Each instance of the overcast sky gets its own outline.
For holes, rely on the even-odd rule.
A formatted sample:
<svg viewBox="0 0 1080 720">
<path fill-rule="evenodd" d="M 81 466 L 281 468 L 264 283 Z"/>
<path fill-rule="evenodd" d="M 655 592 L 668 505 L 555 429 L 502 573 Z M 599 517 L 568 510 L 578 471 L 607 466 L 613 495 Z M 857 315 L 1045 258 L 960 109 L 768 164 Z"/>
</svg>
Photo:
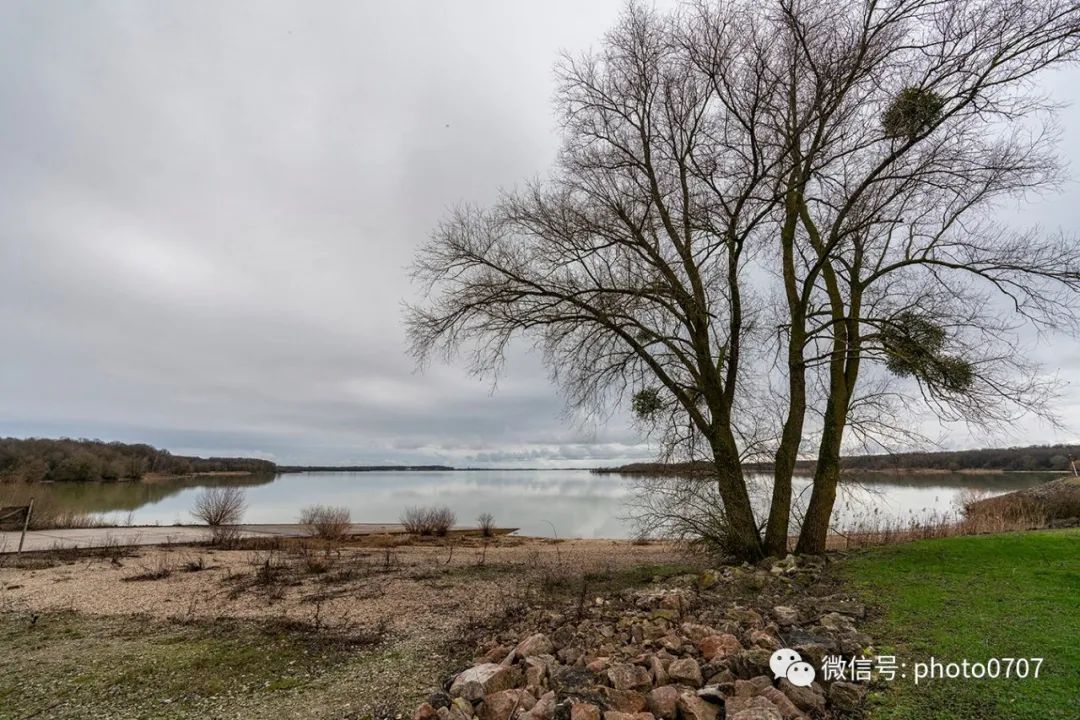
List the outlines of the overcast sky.
<svg viewBox="0 0 1080 720">
<path fill-rule="evenodd" d="M 414 294 L 406 270 L 414 252 L 449 206 L 463 201 L 485 205 L 498 190 L 547 171 L 558 144 L 551 104 L 555 55 L 594 46 L 618 13 L 619 0 L 519 2 L 264 2 L 194 3 L 177 2 L 2 2 L 0 18 L 0 435 L 89 437 L 147 442 L 182 453 L 255 455 L 293 463 L 443 462 L 460 465 L 585 466 L 651 456 L 621 415 L 599 429 L 569 424 L 541 365 L 524 347 L 516 349 L 498 388 L 438 363 L 419 376 L 405 350 L 400 303 Z M 1071 430 L 1057 435 L 1032 422 L 1017 426 L 1010 437 L 984 438 L 957 429 L 945 442 L 955 447 L 1072 440 L 1080 426 L 1080 345 L 1063 338 L 1036 351 L 1071 384 L 1059 406 Z M 1080 72 L 1070 70 L 1045 79 L 1047 89 L 1065 103 L 1063 154 L 1080 170 Z M 1058 197 L 1039 199 L 1017 216 L 1074 233 L 1080 224 L 1077 184 Z"/>
</svg>

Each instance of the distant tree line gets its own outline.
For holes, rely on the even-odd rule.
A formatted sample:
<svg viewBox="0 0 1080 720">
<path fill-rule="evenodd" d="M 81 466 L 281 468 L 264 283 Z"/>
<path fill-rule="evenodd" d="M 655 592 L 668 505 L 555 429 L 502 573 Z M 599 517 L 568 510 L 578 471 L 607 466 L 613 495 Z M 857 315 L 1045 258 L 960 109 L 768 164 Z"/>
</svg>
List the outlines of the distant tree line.
<svg viewBox="0 0 1080 720">
<path fill-rule="evenodd" d="M 995 448 L 941 452 L 914 452 L 886 455 L 869 455 L 844 457 L 841 465 L 846 469 L 870 470 L 908 469 L 979 470 L 1021 471 L 1063 471 L 1069 469 L 1069 456 L 1080 456 L 1080 446 L 1058 444 L 1021 447 Z"/>
<path fill-rule="evenodd" d="M 989 471 L 1044 471 L 1048 472 L 1067 471 L 1070 467 L 1070 456 L 1080 458 L 1080 445 L 1053 444 L 1022 447 L 994 448 L 954 451 L 924 452 L 846 456 L 841 459 L 841 466 L 844 470 L 857 471 L 933 470 L 956 471 L 984 470 Z M 634 463 L 618 467 L 601 469 L 596 471 L 632 474 L 686 475 L 712 472 L 710 463 Z M 799 471 L 812 472 L 814 468 L 813 460 L 801 460 L 795 465 Z M 764 462 L 747 466 L 753 471 L 769 472 L 772 466 Z"/>
<path fill-rule="evenodd" d="M 250 458 L 207 458 L 173 455 L 169 451 L 142 444 L 131 444 L 82 439 L 0 438 L 0 482 L 81 481 L 111 481 L 142 478 L 146 474 L 185 475 L 200 473 L 231 472 L 276 473 L 276 465 L 269 461 Z"/>
</svg>

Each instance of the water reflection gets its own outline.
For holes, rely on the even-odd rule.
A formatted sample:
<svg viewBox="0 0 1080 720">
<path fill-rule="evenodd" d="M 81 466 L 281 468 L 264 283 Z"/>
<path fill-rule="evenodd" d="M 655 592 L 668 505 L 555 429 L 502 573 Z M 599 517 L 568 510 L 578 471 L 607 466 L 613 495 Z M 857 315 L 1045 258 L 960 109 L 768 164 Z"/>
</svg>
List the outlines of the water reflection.
<svg viewBox="0 0 1080 720">
<path fill-rule="evenodd" d="M 482 512 L 492 512 L 498 525 L 518 527 L 524 535 L 625 538 L 633 534 L 632 524 L 624 517 L 626 500 L 633 492 L 633 479 L 625 476 L 593 474 L 585 470 L 376 472 L 315 472 L 262 477 L 205 478 L 163 482 L 58 484 L 36 486 L 66 509 L 94 514 L 119 522 L 130 516 L 136 524 L 192 523 L 189 511 L 201 487 L 217 484 L 245 486 L 248 504 L 245 523 L 295 522 L 302 507 L 314 503 L 347 506 L 355 522 L 394 522 L 407 506 L 439 504 L 452 508 L 461 524 L 471 524 Z M 876 475 L 847 477 L 839 495 L 834 520 L 841 523 L 876 512 L 879 516 L 905 520 L 914 514 L 953 509 L 956 496 L 967 487 L 994 494 L 1034 485 L 1057 475 L 1014 474 Z M 794 506 L 803 508 L 809 497 L 809 478 L 796 478 Z"/>
</svg>

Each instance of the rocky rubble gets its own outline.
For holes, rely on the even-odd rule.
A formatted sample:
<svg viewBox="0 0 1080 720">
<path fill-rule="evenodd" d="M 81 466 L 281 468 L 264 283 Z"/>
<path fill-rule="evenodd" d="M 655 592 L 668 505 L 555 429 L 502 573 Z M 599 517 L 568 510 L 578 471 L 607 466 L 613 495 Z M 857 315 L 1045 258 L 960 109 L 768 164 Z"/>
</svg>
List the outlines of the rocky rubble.
<svg viewBox="0 0 1080 720">
<path fill-rule="evenodd" d="M 783 679 L 775 680 L 768 664 L 774 650 L 790 647 L 818 669 L 825 654 L 850 657 L 864 651 L 872 642 L 855 624 L 865 616 L 864 606 L 846 597 L 831 595 L 816 597 L 811 593 L 825 560 L 788 557 L 765 568 L 745 566 L 711 570 L 668 587 L 636 591 L 559 611 L 535 610 L 527 620 L 530 632 L 499 638 L 475 664 L 448 680 L 443 690 L 434 693 L 414 712 L 414 720 L 789 720 L 858 716 L 866 689 L 862 685 L 840 681 L 825 683 L 819 678 L 809 687 L 798 687 Z"/>
</svg>

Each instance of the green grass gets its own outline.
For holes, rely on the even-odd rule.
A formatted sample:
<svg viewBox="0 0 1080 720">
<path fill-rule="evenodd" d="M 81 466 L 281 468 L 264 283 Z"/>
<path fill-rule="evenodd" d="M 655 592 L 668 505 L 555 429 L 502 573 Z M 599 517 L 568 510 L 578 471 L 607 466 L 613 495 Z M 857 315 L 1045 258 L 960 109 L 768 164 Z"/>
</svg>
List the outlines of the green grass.
<svg viewBox="0 0 1080 720">
<path fill-rule="evenodd" d="M 874 720 L 1070 720 L 1080 717 L 1080 530 L 1063 530 L 931 540 L 870 550 L 843 562 L 839 570 L 872 604 L 882 608 L 882 615 L 873 621 L 868 630 L 879 642 L 877 654 L 897 654 L 897 660 L 908 664 L 906 680 L 898 676 L 881 692 L 872 696 Z M 1039 679 L 943 679 L 913 683 L 911 663 L 928 660 L 932 656 L 946 662 L 984 662 L 991 658 L 1044 657 Z"/>
</svg>

